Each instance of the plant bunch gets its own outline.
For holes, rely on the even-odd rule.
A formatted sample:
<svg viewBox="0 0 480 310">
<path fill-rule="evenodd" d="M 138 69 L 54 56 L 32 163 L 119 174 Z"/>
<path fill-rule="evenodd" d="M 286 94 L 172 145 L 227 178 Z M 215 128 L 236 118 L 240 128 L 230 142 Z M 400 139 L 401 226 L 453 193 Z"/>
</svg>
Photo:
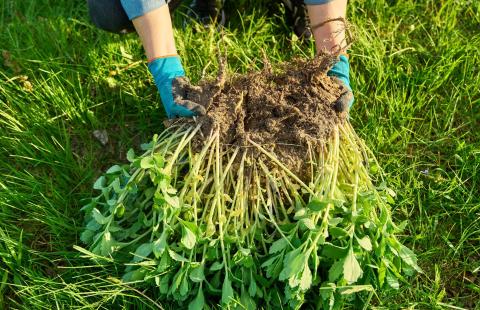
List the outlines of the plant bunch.
<svg viewBox="0 0 480 310">
<path fill-rule="evenodd" d="M 365 303 L 374 290 L 386 286 L 397 289 L 404 276 L 420 270 L 413 252 L 403 245 L 396 236 L 402 229 L 392 222 L 389 205 L 393 203 L 394 192 L 383 185 L 377 188 L 373 185 L 368 172 L 367 149 L 348 122 L 337 124 L 331 139 L 321 148 L 308 148 L 309 181 L 300 179 L 262 145 L 250 140 L 248 149 L 222 145 L 217 132 L 213 131 L 199 151 L 193 151 L 192 141 L 202 125 L 191 126 L 187 124 L 172 126 L 141 148 L 146 152 L 137 157 L 131 149 L 127 155 L 130 164 L 112 166 L 93 186 L 100 193 L 83 207 L 86 214 L 86 228 L 80 238 L 95 256 L 111 257 L 125 266 L 122 281 L 149 286 L 160 301 L 194 309 L 213 307 L 257 309 L 298 308 L 305 304 L 325 309 L 337 309 L 349 298 Z"/>
</svg>

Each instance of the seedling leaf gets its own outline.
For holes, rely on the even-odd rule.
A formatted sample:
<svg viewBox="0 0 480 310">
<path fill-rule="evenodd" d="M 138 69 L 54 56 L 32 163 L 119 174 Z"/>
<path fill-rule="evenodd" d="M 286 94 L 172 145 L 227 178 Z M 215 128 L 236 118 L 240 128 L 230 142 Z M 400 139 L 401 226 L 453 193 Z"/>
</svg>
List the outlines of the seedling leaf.
<svg viewBox="0 0 480 310">
<path fill-rule="evenodd" d="M 205 280 L 204 269 L 204 265 L 202 264 L 197 267 L 193 268 L 189 275 L 190 279 L 194 282 L 199 283 Z"/>
<path fill-rule="evenodd" d="M 137 248 L 134 254 L 133 262 L 138 262 L 142 261 L 149 256 L 152 252 L 152 243 L 144 243 Z"/>
<path fill-rule="evenodd" d="M 153 247 L 152 249 L 154 254 L 156 258 L 160 258 L 162 255 L 167 245 L 166 238 L 167 240 L 167 232 L 165 231 L 163 231 L 160 237 L 153 243 Z"/>
<path fill-rule="evenodd" d="M 228 276 L 229 275 L 226 275 L 222 286 L 222 296 L 221 298 L 222 304 L 227 305 L 233 300 L 234 296 L 234 292 L 232 287 L 231 282 Z"/>
<path fill-rule="evenodd" d="M 99 224 L 103 225 L 108 223 L 110 219 L 110 217 L 106 217 L 102 215 L 98 209 L 94 208 L 92 211 L 92 215 L 96 222 Z"/>
<path fill-rule="evenodd" d="M 288 245 L 288 241 L 284 238 L 282 238 L 278 240 L 274 242 L 273 242 L 269 250 L 269 254 L 273 254 L 278 252 L 284 249 Z"/>
<path fill-rule="evenodd" d="M 328 206 L 329 202 L 325 201 L 322 201 L 316 198 L 314 199 L 313 199 L 307 204 L 307 208 L 308 208 L 313 211 L 318 212 L 322 211 L 323 210 Z"/>
<path fill-rule="evenodd" d="M 194 233 L 188 228 L 185 226 L 183 226 L 182 229 L 182 237 L 181 242 L 187 249 L 192 250 L 196 243 L 196 237 Z"/>
<path fill-rule="evenodd" d="M 202 310 L 204 309 L 205 301 L 203 291 L 204 290 L 200 287 L 196 296 L 194 300 L 193 300 L 189 303 L 188 310 Z"/>
<path fill-rule="evenodd" d="M 210 268 L 210 271 L 215 271 L 219 270 L 223 268 L 223 262 L 220 262 L 222 263 L 215 261 L 217 262 L 214 262 Z"/>
<path fill-rule="evenodd" d="M 181 262 L 189 262 L 189 260 L 181 255 L 169 249 L 168 248 L 168 252 L 171 258 L 176 261 Z"/>
<path fill-rule="evenodd" d="M 343 272 L 345 280 L 350 284 L 355 283 L 363 274 L 363 272 L 356 258 L 352 248 L 350 248 L 346 257 L 345 258 L 343 268 Z"/>
<path fill-rule="evenodd" d="M 371 251 L 372 249 L 372 245 L 369 236 L 365 235 L 367 236 L 365 236 L 361 238 L 356 237 L 356 239 L 358 243 L 361 247 L 367 251 Z"/>
<path fill-rule="evenodd" d="M 331 266 L 331 267 L 329 270 L 329 275 L 328 273 L 329 280 L 330 282 L 334 282 L 338 279 L 339 279 L 343 272 L 344 264 L 344 260 L 342 259 L 337 261 Z"/>
<path fill-rule="evenodd" d="M 105 176 L 100 176 L 95 182 L 93 186 L 93 189 L 100 190 L 105 187 L 106 181 L 106 180 Z"/>
<path fill-rule="evenodd" d="M 308 266 L 308 264 L 305 264 L 305 268 L 304 268 L 300 282 L 300 289 L 304 291 L 308 290 L 311 286 L 312 282 L 312 274 Z"/>
<path fill-rule="evenodd" d="M 106 174 L 114 174 L 119 172 L 123 170 L 122 169 L 119 165 L 115 165 L 111 167 L 106 171 Z"/>
<path fill-rule="evenodd" d="M 416 270 L 421 273 L 423 272 L 421 268 L 418 266 L 417 262 L 417 258 L 415 254 L 410 249 L 405 246 L 400 244 L 400 249 L 399 254 L 403 261 L 407 264 L 412 267 Z"/>
</svg>

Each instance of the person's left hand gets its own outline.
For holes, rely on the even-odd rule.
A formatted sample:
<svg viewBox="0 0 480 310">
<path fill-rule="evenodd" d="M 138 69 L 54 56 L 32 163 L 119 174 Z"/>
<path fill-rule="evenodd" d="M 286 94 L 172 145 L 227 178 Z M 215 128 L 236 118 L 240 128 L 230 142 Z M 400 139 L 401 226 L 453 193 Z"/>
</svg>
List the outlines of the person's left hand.
<svg viewBox="0 0 480 310">
<path fill-rule="evenodd" d="M 344 112 L 349 110 L 353 104 L 354 100 L 352 89 L 350 85 L 349 72 L 349 62 L 347 56 L 342 54 L 339 57 L 337 62 L 335 63 L 327 74 L 336 80 L 344 89 L 344 91 L 338 99 L 335 105 L 335 109 L 339 112 Z"/>
</svg>

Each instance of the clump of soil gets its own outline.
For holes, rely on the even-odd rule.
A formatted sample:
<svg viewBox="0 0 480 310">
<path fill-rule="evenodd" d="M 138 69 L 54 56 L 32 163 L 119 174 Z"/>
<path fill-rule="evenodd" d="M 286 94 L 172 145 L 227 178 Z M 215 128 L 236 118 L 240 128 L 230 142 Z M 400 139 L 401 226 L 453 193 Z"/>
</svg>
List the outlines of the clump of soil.
<svg viewBox="0 0 480 310">
<path fill-rule="evenodd" d="M 308 146 L 315 148 L 325 146 L 331 135 L 335 125 L 346 118 L 346 112 L 338 111 L 338 100 L 347 90 L 334 79 L 328 77 L 326 73 L 336 59 L 330 56 L 322 56 L 311 60 L 297 59 L 283 65 L 273 72 L 268 63 L 262 71 L 241 75 L 233 76 L 226 80 L 222 74 L 216 81 L 202 81 L 199 86 L 191 89 L 186 94 L 187 99 L 202 105 L 206 111 L 205 115 L 199 116 L 196 121 L 202 123 L 202 135 L 198 135 L 196 143 L 203 145 L 203 139 L 209 137 L 212 131 L 219 130 L 220 140 L 224 145 L 244 147 L 255 156 L 260 155 L 258 150 L 249 143 L 249 139 L 259 144 L 276 155 L 288 168 L 298 175 L 302 175 L 308 158 Z"/>
</svg>

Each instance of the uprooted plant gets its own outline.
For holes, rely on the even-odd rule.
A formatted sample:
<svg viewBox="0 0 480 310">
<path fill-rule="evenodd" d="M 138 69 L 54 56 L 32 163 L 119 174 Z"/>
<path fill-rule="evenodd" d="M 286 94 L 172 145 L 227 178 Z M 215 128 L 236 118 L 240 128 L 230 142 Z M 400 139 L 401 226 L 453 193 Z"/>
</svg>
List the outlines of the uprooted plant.
<svg viewBox="0 0 480 310">
<path fill-rule="evenodd" d="M 372 155 L 350 125 L 345 112 L 335 111 L 335 103 L 344 90 L 325 74 L 332 61 L 327 56 L 310 61 L 297 60 L 273 72 L 268 68 L 261 72 L 204 83 L 186 89 L 185 97 L 204 105 L 207 114 L 194 120 L 174 122 L 149 143 L 142 146 L 144 153 L 138 157 L 131 149 L 127 155 L 130 164 L 112 166 L 93 186 L 101 193 L 85 206 L 87 225 L 81 237 L 94 255 L 109 256 L 126 265 L 122 281 L 155 287 L 154 293 L 161 301 L 195 309 L 202 309 L 206 306 L 255 309 L 298 308 L 305 303 L 326 309 L 338 308 L 346 299 L 368 299 L 368 292 L 386 286 L 397 289 L 404 276 L 419 271 L 414 253 L 402 244 L 396 236 L 402 229 L 392 222 L 390 211 L 394 193 L 383 184 L 375 187 L 369 175 L 369 169 L 376 165 Z"/>
</svg>

